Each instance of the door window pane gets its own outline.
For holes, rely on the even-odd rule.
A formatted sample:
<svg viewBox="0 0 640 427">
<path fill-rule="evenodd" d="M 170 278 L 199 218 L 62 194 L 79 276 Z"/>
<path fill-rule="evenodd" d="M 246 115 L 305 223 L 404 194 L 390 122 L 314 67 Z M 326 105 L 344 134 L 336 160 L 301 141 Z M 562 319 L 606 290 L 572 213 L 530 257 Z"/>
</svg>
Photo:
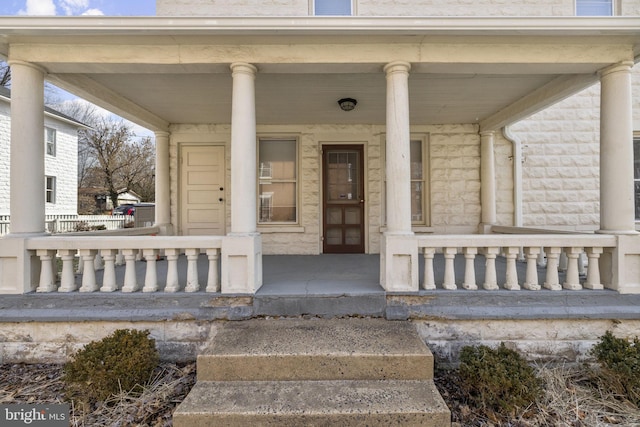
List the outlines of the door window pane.
<svg viewBox="0 0 640 427">
<path fill-rule="evenodd" d="M 258 166 L 259 186 L 259 206 L 258 219 L 259 223 L 269 223 L 273 222 L 288 223 L 297 223 L 297 145 L 295 140 L 259 140 L 259 162 Z"/>
<path fill-rule="evenodd" d="M 318 16 L 349 16 L 352 14 L 351 9 L 351 0 L 315 0 L 314 4 L 315 6 L 314 10 L 314 14 Z"/>
</svg>

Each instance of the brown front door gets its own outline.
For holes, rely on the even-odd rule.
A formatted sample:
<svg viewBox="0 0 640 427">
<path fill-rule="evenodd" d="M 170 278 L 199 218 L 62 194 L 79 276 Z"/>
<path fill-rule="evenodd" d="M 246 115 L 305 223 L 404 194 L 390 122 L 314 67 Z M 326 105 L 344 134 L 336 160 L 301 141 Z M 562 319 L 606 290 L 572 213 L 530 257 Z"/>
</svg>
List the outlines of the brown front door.
<svg viewBox="0 0 640 427">
<path fill-rule="evenodd" d="M 323 146 L 323 253 L 364 253 L 364 198 L 363 147 L 359 145 L 344 145 L 338 146 Z"/>
</svg>

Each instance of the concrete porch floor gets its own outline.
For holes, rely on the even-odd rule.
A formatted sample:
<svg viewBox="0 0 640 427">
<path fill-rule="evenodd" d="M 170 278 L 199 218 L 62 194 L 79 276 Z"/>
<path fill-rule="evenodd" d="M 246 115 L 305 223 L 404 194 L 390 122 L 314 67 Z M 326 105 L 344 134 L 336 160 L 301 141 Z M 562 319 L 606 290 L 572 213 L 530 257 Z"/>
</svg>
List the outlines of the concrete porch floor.
<svg viewBox="0 0 640 427">
<path fill-rule="evenodd" d="M 461 289 L 450 291 L 442 289 L 404 293 L 386 293 L 379 283 L 379 255 L 319 255 L 263 256 L 263 287 L 254 295 L 230 295 L 200 291 L 191 293 L 163 293 L 167 262 L 163 259 L 157 262 L 160 291 L 151 293 L 142 292 L 46 293 L 31 293 L 23 295 L 3 295 L 0 299 L 0 322 L 47 321 L 120 320 L 127 321 L 188 319 L 197 320 L 238 320 L 268 316 L 310 316 L 329 317 L 360 316 L 383 317 L 389 319 L 441 319 L 464 320 L 489 319 L 640 319 L 640 295 L 623 295 L 611 290 L 548 291 L 544 289 L 537 291 L 510 291 L 502 289 L 490 291 L 482 289 L 484 258 L 477 256 L 476 263 L 478 290 L 472 291 Z M 444 275 L 444 260 L 441 255 L 435 257 L 434 268 L 437 284 L 441 283 Z M 461 255 L 455 259 L 456 275 L 458 283 L 462 280 L 465 260 Z M 499 284 L 504 282 L 505 258 L 496 259 Z M 200 258 L 200 283 L 206 283 L 206 255 Z M 137 262 L 138 283 L 144 283 L 146 262 Z M 522 283 L 526 264 L 518 261 L 518 274 Z M 117 273 L 117 283 L 122 283 L 125 266 L 119 266 Z M 186 274 L 186 260 L 180 260 L 179 267 L 181 274 Z M 540 269 L 539 280 L 544 281 L 544 270 Z M 420 258 L 420 281 L 422 277 L 423 262 Z M 100 270 L 97 279 L 101 283 Z"/>
</svg>

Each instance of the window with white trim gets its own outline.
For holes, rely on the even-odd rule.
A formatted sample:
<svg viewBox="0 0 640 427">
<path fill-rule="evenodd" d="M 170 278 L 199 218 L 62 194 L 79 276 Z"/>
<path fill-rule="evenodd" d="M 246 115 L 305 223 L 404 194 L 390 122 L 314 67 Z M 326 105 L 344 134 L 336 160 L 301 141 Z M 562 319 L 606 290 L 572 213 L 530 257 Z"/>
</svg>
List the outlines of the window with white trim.
<svg viewBox="0 0 640 427">
<path fill-rule="evenodd" d="M 635 217 L 636 221 L 640 221 L 640 136 L 634 136 L 633 142 L 634 154 L 634 181 L 635 203 Z"/>
<path fill-rule="evenodd" d="M 413 137 L 410 141 L 410 187 L 411 207 L 411 221 L 413 226 L 429 226 L 430 220 L 428 202 L 428 187 L 429 183 L 427 179 L 429 175 L 427 158 L 428 154 L 428 137 L 420 138 Z M 385 189 L 386 187 L 386 176 L 385 178 Z M 386 211 L 385 213 L 385 224 L 386 222 Z"/>
<path fill-rule="evenodd" d="M 45 201 L 48 203 L 55 203 L 56 195 L 56 177 L 52 176 L 46 176 L 45 179 Z"/>
<path fill-rule="evenodd" d="M 352 0 L 314 0 L 314 15 L 319 16 L 352 16 Z"/>
<path fill-rule="evenodd" d="M 298 199 L 297 195 L 298 189 L 297 174 L 297 139 L 265 139 L 259 139 L 258 155 L 259 199 L 258 224 L 293 224 L 298 222 Z"/>
<path fill-rule="evenodd" d="M 56 147 L 57 133 L 56 129 L 45 127 L 45 136 L 46 154 L 52 156 L 56 156 Z"/>
<path fill-rule="evenodd" d="M 614 7 L 613 0 L 576 0 L 576 16 L 614 16 Z"/>
</svg>

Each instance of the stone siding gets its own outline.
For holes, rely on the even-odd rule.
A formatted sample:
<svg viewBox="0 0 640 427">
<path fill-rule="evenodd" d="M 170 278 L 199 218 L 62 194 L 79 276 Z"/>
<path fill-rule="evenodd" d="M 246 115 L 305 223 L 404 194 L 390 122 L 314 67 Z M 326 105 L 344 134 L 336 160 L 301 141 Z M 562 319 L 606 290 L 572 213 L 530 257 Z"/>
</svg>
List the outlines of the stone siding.
<svg viewBox="0 0 640 427">
<path fill-rule="evenodd" d="M 367 253 L 378 253 L 380 249 L 380 233 L 384 226 L 384 127 L 377 125 L 332 125 L 258 126 L 257 135 L 295 137 L 298 141 L 299 179 L 298 183 L 299 209 L 299 223 L 290 225 L 259 225 L 262 236 L 264 254 L 321 254 L 322 203 L 321 150 L 322 144 L 360 144 L 364 146 L 365 166 L 366 234 L 365 249 Z M 478 128 L 473 125 L 442 125 L 438 126 L 413 126 L 412 134 L 426 141 L 427 179 L 426 209 L 431 221 L 415 228 L 419 231 L 424 225 L 439 233 L 476 233 L 480 219 L 480 154 Z M 230 182 L 229 125 L 175 125 L 172 129 L 170 148 L 171 186 L 171 210 L 173 224 L 179 224 L 178 199 L 179 176 L 178 157 L 180 144 L 225 143 L 227 155 L 227 182 Z M 510 142 L 498 135 L 496 142 L 498 220 L 501 225 L 513 225 L 513 209 L 512 148 Z M 227 232 L 230 228 L 230 193 L 227 193 Z"/>
<path fill-rule="evenodd" d="M 8 103 L 4 102 L 0 102 L 0 215 L 10 215 L 10 144 L 11 134 L 10 107 Z"/>
</svg>

